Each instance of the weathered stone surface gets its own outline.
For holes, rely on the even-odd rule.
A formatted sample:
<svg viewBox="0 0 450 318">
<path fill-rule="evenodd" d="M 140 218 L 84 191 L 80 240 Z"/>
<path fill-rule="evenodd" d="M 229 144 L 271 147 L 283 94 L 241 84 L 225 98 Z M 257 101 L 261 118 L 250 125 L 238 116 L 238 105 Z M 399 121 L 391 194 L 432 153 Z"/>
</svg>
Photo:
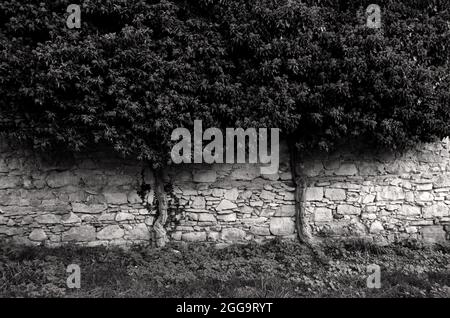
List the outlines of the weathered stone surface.
<svg viewBox="0 0 450 318">
<path fill-rule="evenodd" d="M 116 205 L 124 204 L 128 203 L 128 198 L 126 193 L 117 192 L 111 193 L 107 192 L 109 193 L 104 193 L 104 195 L 105 199 L 108 204 L 118 204 Z"/>
<path fill-rule="evenodd" d="M 448 205 L 442 203 L 438 203 L 431 206 L 424 207 L 423 210 L 423 217 L 425 218 L 429 218 L 442 217 L 449 216 L 450 214 Z"/>
<path fill-rule="evenodd" d="M 400 210 L 400 214 L 408 216 L 419 215 L 421 212 L 421 208 L 416 206 L 407 205 L 403 205 Z"/>
<path fill-rule="evenodd" d="M 218 215 L 217 218 L 219 221 L 226 222 L 232 222 L 236 221 L 236 213 L 229 213 L 231 214 L 226 214 Z"/>
<path fill-rule="evenodd" d="M 440 225 L 435 225 L 437 226 L 425 226 L 421 228 L 420 232 L 424 241 L 428 243 L 436 243 L 445 242 L 446 240 L 446 235 L 444 229 L 444 227 Z"/>
<path fill-rule="evenodd" d="M 226 229 L 222 229 L 221 236 L 222 239 L 228 241 L 239 241 L 244 239 L 246 235 L 245 231 L 235 228 L 224 228 Z"/>
<path fill-rule="evenodd" d="M 63 224 L 72 224 L 81 222 L 81 219 L 75 214 L 71 212 L 70 213 L 62 217 L 61 220 Z"/>
<path fill-rule="evenodd" d="M 278 208 L 274 215 L 274 216 L 279 217 L 290 217 L 295 216 L 296 212 L 295 205 L 291 204 L 289 205 L 283 205 Z"/>
<path fill-rule="evenodd" d="M 275 194 L 273 192 L 265 190 L 263 190 L 260 195 L 260 198 L 264 200 L 273 201 L 275 198 Z"/>
<path fill-rule="evenodd" d="M 223 199 L 216 208 L 217 211 L 229 210 L 237 208 L 237 205 L 229 200 Z"/>
<path fill-rule="evenodd" d="M 321 187 L 307 187 L 305 193 L 305 200 L 308 201 L 321 201 L 323 198 L 323 188 Z"/>
<path fill-rule="evenodd" d="M 120 212 L 116 215 L 115 219 L 118 223 L 119 222 L 130 220 L 134 220 L 135 218 L 135 216 L 133 214 L 124 212 Z"/>
<path fill-rule="evenodd" d="M 206 202 L 204 197 L 195 197 L 193 200 L 192 207 L 195 209 L 205 209 L 206 205 Z"/>
<path fill-rule="evenodd" d="M 295 223 L 291 218 L 285 217 L 275 217 L 270 220 L 270 232 L 274 235 L 280 236 L 293 234 L 295 230 Z"/>
<path fill-rule="evenodd" d="M 29 238 L 32 241 L 44 241 L 48 239 L 48 238 L 44 230 L 42 229 L 35 229 L 30 233 Z"/>
<path fill-rule="evenodd" d="M 199 213 L 198 216 L 198 221 L 201 222 L 217 222 L 216 217 L 213 215 L 209 213 Z"/>
<path fill-rule="evenodd" d="M 0 189 L 6 189 L 15 188 L 21 184 L 21 179 L 18 177 L 8 177 L 2 176 L 0 179 Z"/>
<path fill-rule="evenodd" d="M 150 232 L 146 224 L 140 223 L 142 224 L 138 224 L 131 229 L 127 234 L 127 237 L 132 240 L 146 240 L 146 241 L 150 239 Z"/>
<path fill-rule="evenodd" d="M 79 213 L 96 214 L 101 213 L 107 209 L 107 206 L 104 204 L 92 204 L 88 205 L 81 203 L 74 203 L 76 202 L 72 203 L 72 209 L 74 213 Z"/>
<path fill-rule="evenodd" d="M 338 214 L 349 215 L 357 215 L 361 214 L 361 208 L 351 205 L 343 204 L 345 205 L 339 205 L 337 208 L 337 212 Z"/>
<path fill-rule="evenodd" d="M 181 240 L 184 241 L 191 242 L 206 241 L 207 236 L 205 232 L 189 232 L 187 233 L 183 233 L 181 237 Z"/>
<path fill-rule="evenodd" d="M 193 181 L 199 183 L 210 183 L 215 182 L 217 177 L 216 172 L 215 170 L 195 170 L 193 174 Z"/>
<path fill-rule="evenodd" d="M 369 230 L 371 234 L 372 233 L 379 233 L 385 230 L 381 222 L 379 221 L 373 221 L 371 225 Z"/>
<path fill-rule="evenodd" d="M 87 225 L 82 225 L 84 226 L 74 227 L 67 231 L 62 234 L 62 241 L 68 242 L 71 241 L 79 242 L 94 241 L 96 238 L 96 234 L 95 229 L 93 226 Z"/>
<path fill-rule="evenodd" d="M 142 203 L 142 199 L 141 198 L 136 191 L 131 191 L 133 192 L 128 193 L 127 198 L 128 202 L 132 204 L 141 203 Z"/>
<path fill-rule="evenodd" d="M 117 225 L 109 225 L 104 228 L 97 233 L 97 238 L 100 240 L 110 240 L 122 238 L 124 235 L 124 230 Z"/>
<path fill-rule="evenodd" d="M 402 188 L 400 187 L 392 186 L 388 186 L 386 187 L 382 187 L 380 191 L 380 192 L 377 193 L 377 201 L 390 201 L 401 200 L 405 199 L 405 194 Z"/>
<path fill-rule="evenodd" d="M 224 198 L 230 201 L 234 201 L 237 200 L 239 193 L 238 189 L 237 188 L 233 188 L 229 190 L 227 190 L 225 191 Z"/>
<path fill-rule="evenodd" d="M 265 236 L 269 236 L 270 235 L 270 231 L 268 227 L 257 226 L 253 226 L 250 228 L 250 232 L 255 235 Z"/>
<path fill-rule="evenodd" d="M 335 201 L 338 201 L 345 200 L 346 196 L 345 190 L 341 189 L 325 189 L 325 198 Z"/>
<path fill-rule="evenodd" d="M 342 163 L 340 167 L 335 173 L 336 175 L 341 176 L 352 176 L 357 174 L 357 172 L 358 172 L 356 167 L 355 164 L 351 163 Z"/>
<path fill-rule="evenodd" d="M 39 223 L 42 224 L 57 224 L 61 222 L 60 218 L 53 214 L 44 214 L 46 215 L 41 215 L 37 216 L 35 220 Z"/>
<path fill-rule="evenodd" d="M 72 172 L 68 171 L 64 171 L 66 172 L 51 172 L 48 176 L 46 180 L 47 183 L 49 187 L 53 188 L 57 188 L 65 186 L 73 185 L 77 185 L 79 181 L 79 177 L 75 176 Z"/>
<path fill-rule="evenodd" d="M 332 218 L 332 213 L 331 209 L 327 208 L 316 208 L 314 211 L 314 221 L 317 222 L 328 222 L 332 221 L 333 217 Z"/>
</svg>

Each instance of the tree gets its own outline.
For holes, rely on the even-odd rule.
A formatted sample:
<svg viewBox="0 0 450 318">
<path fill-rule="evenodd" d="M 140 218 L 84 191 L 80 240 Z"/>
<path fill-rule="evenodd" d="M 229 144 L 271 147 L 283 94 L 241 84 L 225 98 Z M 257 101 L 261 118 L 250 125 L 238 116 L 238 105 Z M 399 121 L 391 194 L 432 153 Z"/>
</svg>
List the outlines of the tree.
<svg viewBox="0 0 450 318">
<path fill-rule="evenodd" d="M 382 11 L 382 29 L 370 29 L 365 26 L 364 13 L 369 1 L 281 0 L 242 0 L 150 1 L 98 0 L 81 2 L 82 28 L 69 30 L 65 25 L 66 9 L 70 1 L 30 1 L 25 5 L 15 0 L 0 3 L 0 112 L 6 133 L 13 138 L 30 143 L 38 149 L 61 148 L 78 151 L 97 143 L 106 144 L 125 156 L 133 156 L 148 163 L 155 172 L 159 214 L 155 226 L 158 244 L 163 246 L 165 239 L 164 223 L 167 217 L 167 201 L 160 170 L 170 163 L 171 133 L 177 127 L 191 128 L 195 119 L 202 119 L 205 127 L 278 127 L 290 143 L 292 168 L 297 186 L 299 239 L 309 243 L 307 228 L 303 221 L 302 194 L 307 186 L 301 170 L 297 175 L 295 168 L 299 155 L 315 149 L 329 151 L 342 143 L 360 141 L 378 147 L 400 151 L 421 141 L 429 141 L 449 135 L 449 73 L 450 14 L 445 1 L 378 1 Z"/>
</svg>

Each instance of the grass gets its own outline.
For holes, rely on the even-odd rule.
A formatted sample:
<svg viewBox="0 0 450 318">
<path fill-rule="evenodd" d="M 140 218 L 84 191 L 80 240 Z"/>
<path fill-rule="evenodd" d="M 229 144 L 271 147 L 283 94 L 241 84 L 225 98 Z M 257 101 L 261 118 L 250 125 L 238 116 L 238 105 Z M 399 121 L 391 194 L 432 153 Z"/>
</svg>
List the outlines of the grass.
<svg viewBox="0 0 450 318">
<path fill-rule="evenodd" d="M 70 246 L 55 248 L 0 245 L 0 297 L 213 297 L 253 297 L 257 298 L 308 297 L 450 297 L 450 250 L 446 248 L 422 248 L 401 246 L 381 247 L 364 242 L 353 241 L 344 243 L 327 244 L 322 248 L 329 260 L 327 267 L 319 263 L 305 246 L 292 242 L 273 241 L 265 244 L 234 245 L 221 249 L 203 245 L 178 246 L 172 245 L 162 249 L 149 248 L 136 246 L 128 250 L 101 247 L 89 248 Z M 69 275 L 66 271 L 68 264 L 78 264 L 81 269 L 81 289 L 70 289 L 66 287 L 66 280 Z M 381 289 L 369 289 L 366 284 L 368 264 L 378 264 L 381 268 Z"/>
</svg>

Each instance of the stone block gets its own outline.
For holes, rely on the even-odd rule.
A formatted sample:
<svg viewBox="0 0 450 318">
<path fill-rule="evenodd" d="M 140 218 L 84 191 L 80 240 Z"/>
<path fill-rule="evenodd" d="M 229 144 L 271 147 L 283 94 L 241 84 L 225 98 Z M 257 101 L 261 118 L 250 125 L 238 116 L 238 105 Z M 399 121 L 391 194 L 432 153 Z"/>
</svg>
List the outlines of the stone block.
<svg viewBox="0 0 450 318">
<path fill-rule="evenodd" d="M 62 241 L 67 242 L 72 241 L 77 242 L 81 242 L 94 241 L 96 237 L 96 232 L 94 227 L 89 225 L 82 225 L 84 226 L 74 227 L 67 231 L 63 233 L 62 234 Z"/>
<path fill-rule="evenodd" d="M 321 207 L 319 208 L 315 208 L 314 213 L 314 221 L 317 222 L 329 222 L 333 220 L 332 212 L 331 209 L 327 208 L 323 208 Z"/>
<path fill-rule="evenodd" d="M 108 240 L 119 239 L 123 237 L 124 235 L 124 230 L 117 225 L 109 225 L 104 228 L 97 233 L 97 238 L 100 240 Z"/>
<path fill-rule="evenodd" d="M 321 187 L 307 187 L 305 193 L 305 200 L 308 201 L 321 201 L 323 198 L 324 193 L 323 192 L 323 188 Z"/>
<path fill-rule="evenodd" d="M 224 228 L 226 229 L 222 229 L 221 236 L 222 240 L 231 241 L 239 241 L 244 239 L 246 235 L 245 231 L 241 230 L 243 229 L 231 228 Z"/>
<path fill-rule="evenodd" d="M 273 217 L 270 221 L 270 232 L 274 235 L 280 236 L 289 235 L 293 234 L 295 230 L 295 223 L 291 218 L 285 217 Z"/>
<path fill-rule="evenodd" d="M 345 200 L 346 196 L 345 190 L 341 189 L 325 189 L 325 198 L 326 198 L 333 201 L 340 201 Z"/>
</svg>

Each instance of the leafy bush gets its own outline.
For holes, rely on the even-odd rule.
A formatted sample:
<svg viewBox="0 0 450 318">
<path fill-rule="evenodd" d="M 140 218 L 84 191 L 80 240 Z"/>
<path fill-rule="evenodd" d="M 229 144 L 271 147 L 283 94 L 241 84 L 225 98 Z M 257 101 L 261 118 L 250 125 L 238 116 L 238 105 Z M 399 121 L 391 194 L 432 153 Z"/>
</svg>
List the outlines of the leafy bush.
<svg viewBox="0 0 450 318">
<path fill-rule="evenodd" d="M 345 1 L 227 0 L 163 1 L 87 0 L 81 2 L 83 28 L 70 30 L 65 25 L 67 0 L 34 0 L 30 1 L 6 0 L 0 4 L 0 107 L 5 133 L 21 140 L 31 141 L 36 148 L 63 147 L 76 151 L 96 143 L 106 143 L 121 153 L 149 161 L 157 168 L 168 163 L 171 131 L 177 127 L 191 127 L 194 119 L 203 119 L 204 126 L 227 127 L 279 127 L 284 135 L 293 139 L 302 150 L 317 149 L 329 150 L 343 142 L 361 140 L 372 145 L 398 149 L 449 135 L 449 46 L 450 40 L 449 11 L 446 1 L 377 1 L 382 9 L 382 30 L 365 28 L 364 13 L 368 1 Z"/>
</svg>

